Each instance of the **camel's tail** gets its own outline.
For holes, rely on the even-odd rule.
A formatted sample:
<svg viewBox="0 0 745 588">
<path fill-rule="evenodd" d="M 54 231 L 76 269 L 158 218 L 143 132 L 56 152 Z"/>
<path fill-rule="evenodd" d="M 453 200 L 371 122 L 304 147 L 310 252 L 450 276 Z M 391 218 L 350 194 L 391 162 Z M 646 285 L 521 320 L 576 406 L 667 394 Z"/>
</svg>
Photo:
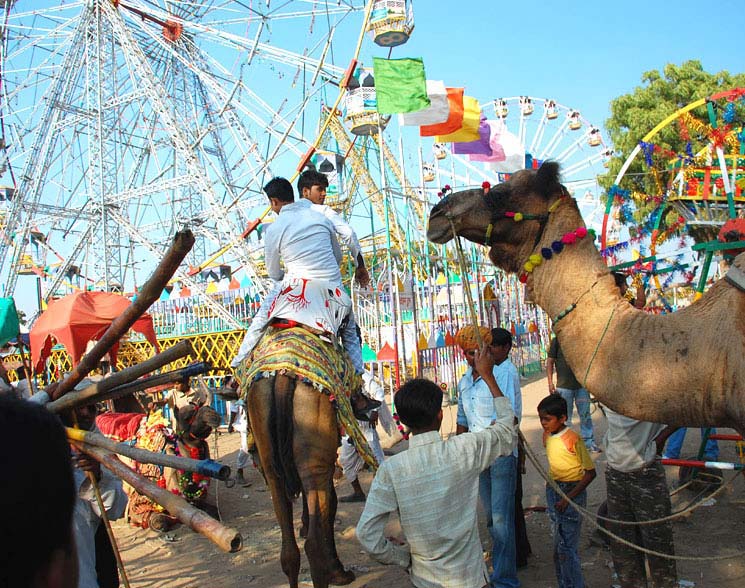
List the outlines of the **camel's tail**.
<svg viewBox="0 0 745 588">
<path fill-rule="evenodd" d="M 283 479 L 286 492 L 289 498 L 295 498 L 301 493 L 302 486 L 299 474 L 294 460 L 293 445 L 294 428 L 293 423 L 293 402 L 295 381 L 287 376 L 277 375 L 274 382 L 273 394 L 269 419 L 269 427 L 272 432 L 272 459 L 274 470 Z"/>
</svg>

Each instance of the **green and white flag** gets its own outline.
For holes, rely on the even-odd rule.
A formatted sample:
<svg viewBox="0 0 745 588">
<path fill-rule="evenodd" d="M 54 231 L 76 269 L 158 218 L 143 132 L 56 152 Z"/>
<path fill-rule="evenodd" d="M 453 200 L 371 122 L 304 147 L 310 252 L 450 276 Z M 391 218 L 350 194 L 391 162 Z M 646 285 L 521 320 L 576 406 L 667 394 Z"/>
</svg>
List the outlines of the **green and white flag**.
<svg viewBox="0 0 745 588">
<path fill-rule="evenodd" d="M 375 57 L 374 62 L 374 74 L 377 105 L 377 111 L 382 114 L 406 113 L 419 111 L 430 106 L 430 100 L 427 93 L 426 78 L 423 62 L 421 58 L 386 59 Z"/>
</svg>

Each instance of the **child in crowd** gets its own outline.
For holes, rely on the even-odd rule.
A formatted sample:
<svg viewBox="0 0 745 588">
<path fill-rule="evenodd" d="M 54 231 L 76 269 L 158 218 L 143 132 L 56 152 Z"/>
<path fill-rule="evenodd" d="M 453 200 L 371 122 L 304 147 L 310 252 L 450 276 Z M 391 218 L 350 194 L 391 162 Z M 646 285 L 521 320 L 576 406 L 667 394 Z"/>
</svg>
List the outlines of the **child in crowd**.
<svg viewBox="0 0 745 588">
<path fill-rule="evenodd" d="M 551 477 L 569 499 L 581 506 L 585 507 L 587 498 L 586 488 L 596 476 L 594 464 L 582 439 L 576 432 L 566 426 L 567 416 L 567 403 L 560 395 L 552 394 L 543 399 L 538 406 L 539 419 L 544 430 L 543 440 L 549 464 L 549 472 Z M 581 526 L 581 517 L 578 511 L 549 484 L 546 488 L 547 505 L 552 527 L 554 547 L 554 562 L 559 588 L 584 588 L 585 585 L 579 559 L 578 548 Z"/>
</svg>

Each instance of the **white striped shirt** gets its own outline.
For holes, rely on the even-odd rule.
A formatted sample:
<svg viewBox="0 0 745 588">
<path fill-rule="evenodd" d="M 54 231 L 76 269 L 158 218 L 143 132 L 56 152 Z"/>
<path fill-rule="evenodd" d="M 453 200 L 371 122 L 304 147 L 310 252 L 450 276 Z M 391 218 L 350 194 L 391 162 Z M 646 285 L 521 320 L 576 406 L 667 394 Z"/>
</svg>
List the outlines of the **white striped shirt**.
<svg viewBox="0 0 745 588">
<path fill-rule="evenodd" d="M 511 454 L 516 442 L 513 411 L 507 398 L 495 398 L 496 422 L 479 432 L 463 434 L 443 441 L 437 431 L 412 436 L 407 450 L 386 460 L 376 474 L 357 528 L 357 538 L 372 557 L 383 564 L 397 564 L 410 570 L 412 583 L 418 588 L 481 588 L 489 582 L 478 532 L 477 515 L 478 474 L 491 465 L 497 457 Z M 385 539 L 384 531 L 389 515 L 397 511 L 408 545 L 398 546 Z"/>
</svg>

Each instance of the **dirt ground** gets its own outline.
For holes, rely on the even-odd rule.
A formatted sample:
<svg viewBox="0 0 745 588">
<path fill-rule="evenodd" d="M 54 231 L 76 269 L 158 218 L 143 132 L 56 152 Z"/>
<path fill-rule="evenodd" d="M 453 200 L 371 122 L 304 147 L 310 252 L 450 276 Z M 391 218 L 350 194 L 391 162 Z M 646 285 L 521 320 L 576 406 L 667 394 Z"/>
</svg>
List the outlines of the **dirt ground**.
<svg viewBox="0 0 745 588">
<path fill-rule="evenodd" d="M 269 494 L 259 473 L 252 470 L 247 474 L 252 486 L 228 488 L 222 483 L 211 489 L 212 499 L 217 501 L 222 520 L 242 533 L 244 540 L 243 550 L 234 554 L 225 554 L 204 538 L 182 527 L 165 537 L 154 532 L 133 529 L 122 521 L 115 522 L 114 527 L 132 588 L 157 587 L 256 586 L 270 588 L 288 586 L 279 563 L 280 532 L 274 518 Z M 699 508 L 674 524 L 676 548 L 679 555 L 713 556 L 731 553 L 745 553 L 745 535 L 742 530 L 745 519 L 745 489 L 740 476 L 712 503 Z M 402 588 L 412 586 L 403 570 L 378 564 L 363 553 L 355 538 L 354 529 L 364 505 L 340 503 L 336 521 L 337 545 L 342 562 L 358 574 L 352 588 Z M 518 572 L 523 587 L 548 588 L 557 586 L 553 568 L 549 524 L 546 512 L 528 511 L 527 528 L 533 551 L 527 567 Z M 741 588 L 745 583 L 745 556 L 726 560 L 678 563 L 679 578 L 701 588 Z M 610 554 L 594 536 L 591 525 L 584 523 L 580 551 L 587 587 L 594 588 L 611 586 Z M 546 378 L 523 381 L 523 432 L 533 448 L 546 461 L 541 445 L 541 430 L 534 407 L 547 392 Z M 544 482 L 529 463 L 524 482 L 524 507 L 545 506 Z M 604 454 L 594 454 L 599 475 L 588 490 L 588 507 L 594 511 L 605 498 Z M 233 468 L 240 441 L 239 434 L 220 433 L 217 439 L 219 459 Z M 673 511 L 684 509 L 695 497 L 695 493 L 685 490 L 673 495 Z M 687 435 L 683 456 L 695 456 L 698 446 L 699 432 L 693 429 Z M 720 461 L 737 461 L 735 442 L 720 442 Z M 593 417 L 596 439 L 601 442 L 606 426 L 601 410 L 594 410 Z M 455 409 L 451 406 L 446 412 L 441 433 L 447 435 L 455 430 Z M 300 576 L 301 586 L 312 586 L 304 554 Z M 667 468 L 670 488 L 677 482 L 678 468 Z M 369 488 L 373 475 L 365 471 L 359 476 L 364 489 Z M 343 478 L 337 485 L 338 495 L 345 495 L 351 490 Z M 484 545 L 488 550 L 488 537 L 482 521 L 481 534 Z M 458 498 L 453 496 L 453 508 L 458 508 Z M 297 507 L 296 520 L 299 527 L 299 511 Z M 405 442 L 393 450 L 402 450 Z M 395 521 L 389 526 L 395 531 Z"/>
</svg>

